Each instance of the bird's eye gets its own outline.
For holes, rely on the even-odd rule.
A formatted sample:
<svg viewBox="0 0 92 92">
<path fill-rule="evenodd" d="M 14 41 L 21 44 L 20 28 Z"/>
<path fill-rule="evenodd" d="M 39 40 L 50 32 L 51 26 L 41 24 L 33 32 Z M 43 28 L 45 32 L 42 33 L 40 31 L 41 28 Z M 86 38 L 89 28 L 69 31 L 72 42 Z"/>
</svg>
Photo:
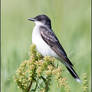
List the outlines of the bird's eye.
<svg viewBox="0 0 92 92">
<path fill-rule="evenodd" d="M 41 18 L 36 19 L 39 21 L 41 21 Z"/>
</svg>

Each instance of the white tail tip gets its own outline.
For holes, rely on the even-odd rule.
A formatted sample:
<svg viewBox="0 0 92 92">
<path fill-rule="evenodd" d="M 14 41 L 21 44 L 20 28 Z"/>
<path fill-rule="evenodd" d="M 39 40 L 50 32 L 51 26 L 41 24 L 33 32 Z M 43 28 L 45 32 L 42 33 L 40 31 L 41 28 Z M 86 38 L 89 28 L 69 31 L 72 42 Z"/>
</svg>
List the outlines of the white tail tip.
<svg viewBox="0 0 92 92">
<path fill-rule="evenodd" d="M 81 80 L 76 78 L 76 81 L 80 83 L 81 83 Z"/>
</svg>

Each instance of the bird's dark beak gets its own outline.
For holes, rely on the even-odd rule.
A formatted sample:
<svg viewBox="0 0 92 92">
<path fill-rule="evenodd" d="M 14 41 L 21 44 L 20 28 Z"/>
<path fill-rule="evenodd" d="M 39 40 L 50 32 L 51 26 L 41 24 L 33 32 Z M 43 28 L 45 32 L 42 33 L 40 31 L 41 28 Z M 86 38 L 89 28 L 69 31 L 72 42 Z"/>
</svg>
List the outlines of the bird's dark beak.
<svg viewBox="0 0 92 92">
<path fill-rule="evenodd" d="M 29 21 L 35 21 L 35 19 L 33 18 L 28 18 Z"/>
</svg>

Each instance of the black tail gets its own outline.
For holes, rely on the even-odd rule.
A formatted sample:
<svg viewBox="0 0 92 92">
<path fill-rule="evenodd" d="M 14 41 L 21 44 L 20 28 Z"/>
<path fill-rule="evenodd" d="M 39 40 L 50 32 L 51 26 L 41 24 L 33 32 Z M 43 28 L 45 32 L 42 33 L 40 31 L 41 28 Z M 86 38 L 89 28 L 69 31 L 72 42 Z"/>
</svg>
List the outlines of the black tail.
<svg viewBox="0 0 92 92">
<path fill-rule="evenodd" d="M 75 71 L 72 67 L 73 66 L 68 66 L 70 65 L 66 66 L 66 67 L 70 73 L 74 78 L 74 80 L 75 78 L 77 82 L 81 82 L 79 77 Z"/>
</svg>

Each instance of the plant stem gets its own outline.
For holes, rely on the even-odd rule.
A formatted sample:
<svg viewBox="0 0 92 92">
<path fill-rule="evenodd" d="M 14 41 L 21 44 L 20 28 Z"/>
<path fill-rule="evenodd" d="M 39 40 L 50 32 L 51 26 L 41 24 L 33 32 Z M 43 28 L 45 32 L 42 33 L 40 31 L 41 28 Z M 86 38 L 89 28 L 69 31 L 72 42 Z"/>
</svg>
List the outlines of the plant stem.
<svg viewBox="0 0 92 92">
<path fill-rule="evenodd" d="M 29 92 L 32 86 L 33 81 L 31 81 L 29 86 L 27 90 L 27 92 Z"/>
</svg>

